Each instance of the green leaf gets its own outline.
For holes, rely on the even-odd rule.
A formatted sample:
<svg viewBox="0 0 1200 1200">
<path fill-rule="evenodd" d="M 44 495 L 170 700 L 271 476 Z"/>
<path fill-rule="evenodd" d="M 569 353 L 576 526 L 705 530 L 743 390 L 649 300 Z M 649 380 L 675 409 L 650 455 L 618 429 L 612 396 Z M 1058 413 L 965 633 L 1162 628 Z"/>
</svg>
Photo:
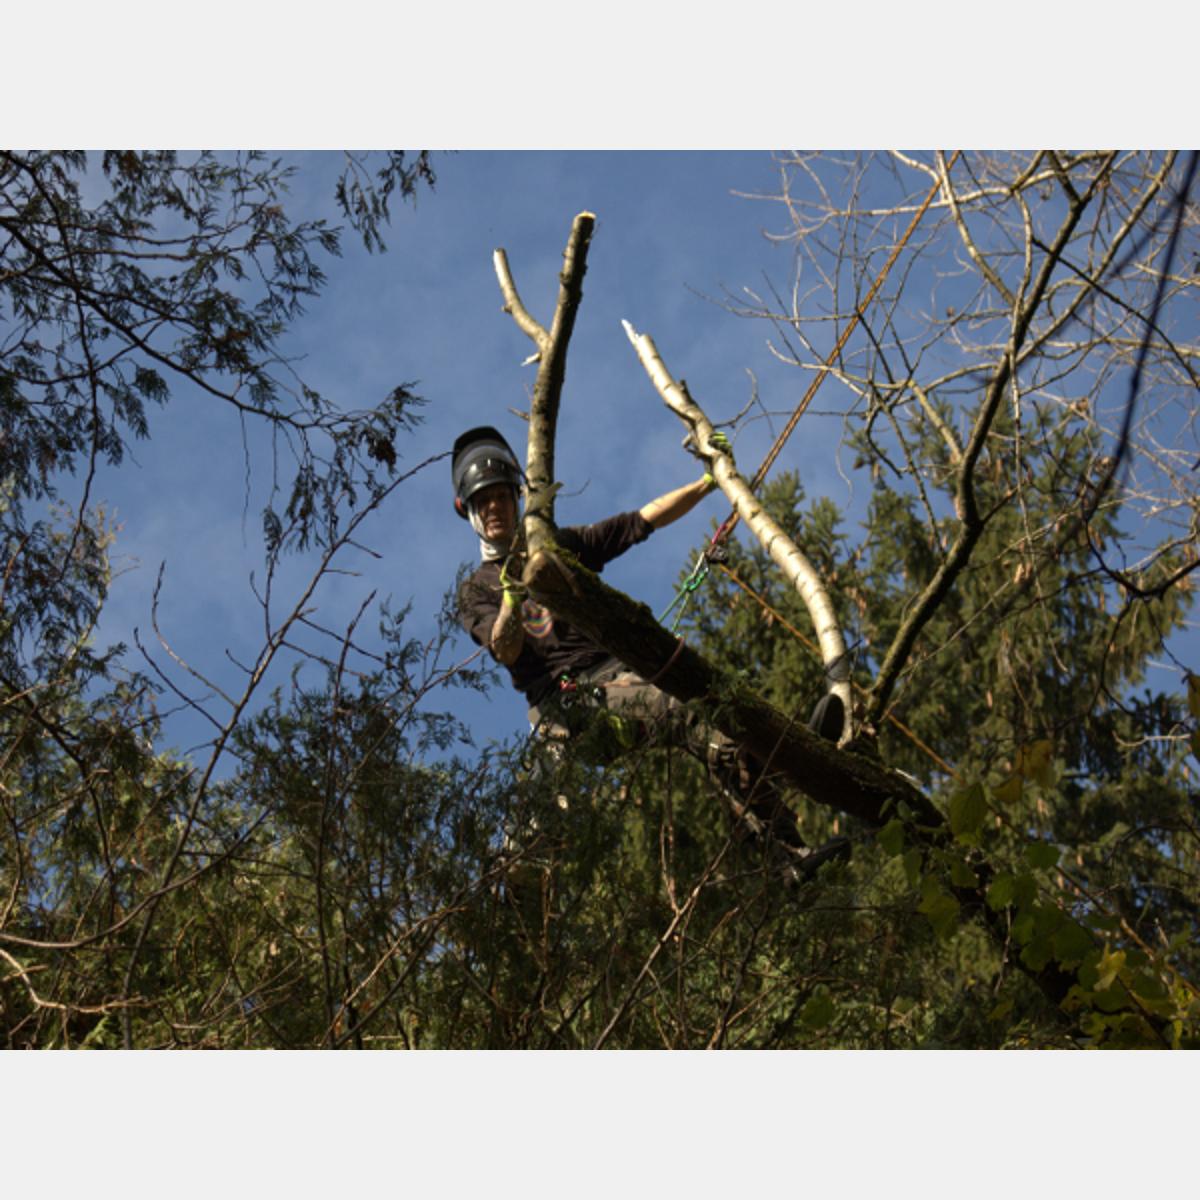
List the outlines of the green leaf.
<svg viewBox="0 0 1200 1200">
<path fill-rule="evenodd" d="M 993 790 L 993 795 L 997 803 L 1005 807 L 1011 807 L 1020 801 L 1023 793 L 1024 779 L 1018 774 L 1013 774 L 1003 783 Z"/>
<path fill-rule="evenodd" d="M 1008 1019 L 1013 1010 L 1013 1000 L 1006 998 L 999 1001 L 988 1014 L 987 1019 L 992 1022 L 1002 1022 Z"/>
<path fill-rule="evenodd" d="M 1037 880 L 1031 872 L 1023 871 L 1014 878 L 1013 893 L 1013 901 L 1019 909 L 1024 909 L 1034 904 L 1037 895 L 1038 887 Z"/>
<path fill-rule="evenodd" d="M 1116 1021 L 1106 1046 L 1113 1049 L 1159 1048 L 1162 1044 L 1152 1028 L 1139 1013 L 1123 1013 Z"/>
<path fill-rule="evenodd" d="M 1052 952 L 1052 948 L 1048 939 L 1044 937 L 1034 937 L 1025 945 L 1020 954 L 1020 959 L 1023 964 L 1034 971 L 1041 971 L 1050 959 Z"/>
<path fill-rule="evenodd" d="M 1057 865 L 1060 857 L 1060 852 L 1058 848 L 1048 843 L 1036 842 L 1025 847 L 1024 856 L 1029 865 L 1036 869 L 1051 869 Z"/>
<path fill-rule="evenodd" d="M 1194 719 L 1200 721 L 1200 676 L 1187 673 L 1187 685 L 1188 693 L 1187 702 L 1189 711 Z"/>
<path fill-rule="evenodd" d="M 957 931 L 960 906 L 958 900 L 940 888 L 932 878 L 927 878 L 923 888 L 923 896 L 917 910 L 927 917 L 936 934 L 940 939 L 947 940 Z"/>
<path fill-rule="evenodd" d="M 1124 987 L 1111 987 L 1104 990 L 1098 990 L 1094 999 L 1094 1006 L 1101 1011 L 1109 1013 L 1117 1012 L 1128 1008 L 1130 1004 L 1129 993 Z"/>
<path fill-rule="evenodd" d="M 1124 951 L 1111 951 L 1106 947 L 1096 965 L 1097 975 L 1096 990 L 1102 991 L 1110 987 L 1125 964 L 1126 955 Z"/>
<path fill-rule="evenodd" d="M 800 1014 L 801 1021 L 810 1029 L 817 1029 L 828 1025 L 833 1018 L 836 1011 L 834 1003 L 827 989 L 823 986 L 818 986 L 802 1008 Z"/>
<path fill-rule="evenodd" d="M 951 880 L 954 885 L 959 887 L 970 888 L 978 886 L 979 880 L 976 874 L 966 862 L 960 859 L 954 859 L 951 865 Z"/>
<path fill-rule="evenodd" d="M 1105 847 L 1120 839 L 1129 832 L 1130 826 L 1123 821 L 1118 821 L 1096 841 L 1097 846 L 1101 847 Z"/>
<path fill-rule="evenodd" d="M 961 840 L 975 839 L 987 814 L 986 798 L 982 784 L 977 781 L 967 788 L 952 794 L 949 804 L 949 818 L 952 834 Z"/>
<path fill-rule="evenodd" d="M 877 833 L 877 840 L 879 845 L 889 857 L 894 857 L 902 853 L 904 841 L 904 823 L 898 819 L 892 819 Z"/>
<path fill-rule="evenodd" d="M 1041 970 L 1054 954 L 1054 938 L 1057 931 L 1070 920 L 1054 903 L 1032 904 L 1028 910 L 1033 916 L 1033 928 L 1022 956 L 1022 961 L 1035 970 Z"/>
<path fill-rule="evenodd" d="M 921 870 L 922 858 L 920 849 L 912 848 L 903 855 L 903 865 L 910 887 L 916 888 L 921 880 L 922 874 Z"/>
<path fill-rule="evenodd" d="M 1095 948 L 1092 939 L 1085 928 L 1072 920 L 1066 919 L 1053 935 L 1054 957 L 1065 967 L 1072 967 L 1078 965 Z"/>
<path fill-rule="evenodd" d="M 1053 766 L 1053 743 L 1047 739 L 1041 739 L 1018 749 L 1016 769 L 1017 773 L 1027 779 L 1031 779 L 1045 787 L 1053 786 L 1055 777 Z"/>
<path fill-rule="evenodd" d="M 1132 977 L 1131 988 L 1140 998 L 1150 1001 L 1156 1001 L 1165 1000 L 1169 994 L 1169 990 L 1163 980 L 1158 975 L 1148 971 L 1139 971 Z"/>
<path fill-rule="evenodd" d="M 1012 933 L 1014 938 L 1018 943 L 1023 945 L 1028 942 L 1033 933 L 1034 925 L 1034 915 L 1032 911 L 1024 911 L 1012 923 Z"/>
<path fill-rule="evenodd" d="M 1014 877 L 1009 872 L 1000 872 L 994 879 L 986 892 L 986 902 L 993 911 L 998 911 L 1006 907 L 1012 902 L 1014 890 Z"/>
</svg>

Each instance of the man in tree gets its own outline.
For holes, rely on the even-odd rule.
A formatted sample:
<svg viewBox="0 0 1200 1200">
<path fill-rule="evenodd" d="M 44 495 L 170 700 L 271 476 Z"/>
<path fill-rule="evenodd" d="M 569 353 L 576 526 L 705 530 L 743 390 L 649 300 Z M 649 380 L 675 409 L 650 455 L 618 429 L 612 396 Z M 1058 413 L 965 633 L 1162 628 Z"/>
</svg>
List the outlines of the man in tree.
<svg viewBox="0 0 1200 1200">
<path fill-rule="evenodd" d="M 460 621 L 472 638 L 508 669 L 514 685 L 528 700 L 530 721 L 535 730 L 560 740 L 578 735 L 598 709 L 623 749 L 649 739 L 657 730 L 707 764 L 737 817 L 751 833 L 781 851 L 788 879 L 807 878 L 822 862 L 847 848 L 843 838 L 815 852 L 803 844 L 793 814 L 764 773 L 764 766 L 719 731 L 700 723 L 674 699 L 529 597 L 519 582 L 522 563 L 518 524 L 522 471 L 513 452 L 498 430 L 484 425 L 458 437 L 451 457 L 455 509 L 479 535 L 482 565 L 464 581 L 458 596 Z M 597 572 L 608 562 L 690 512 L 715 486 L 709 474 L 669 492 L 636 509 L 590 525 L 558 529 L 557 544 L 577 557 L 582 565 Z M 843 718 L 827 697 L 814 714 L 814 728 L 836 741 Z"/>
</svg>

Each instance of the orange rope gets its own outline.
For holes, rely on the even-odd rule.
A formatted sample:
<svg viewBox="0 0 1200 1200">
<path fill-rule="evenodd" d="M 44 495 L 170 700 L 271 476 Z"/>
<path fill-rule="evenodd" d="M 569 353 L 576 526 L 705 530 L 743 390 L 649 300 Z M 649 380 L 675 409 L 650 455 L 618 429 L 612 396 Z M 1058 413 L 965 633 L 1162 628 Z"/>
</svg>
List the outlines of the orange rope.
<svg viewBox="0 0 1200 1200">
<path fill-rule="evenodd" d="M 826 376 L 859 322 L 863 313 L 881 288 L 894 264 L 942 186 L 939 180 L 934 184 L 872 285 L 861 305 L 857 305 L 853 315 L 784 428 L 769 451 L 750 484 L 751 492 L 757 490 Z M 739 517 L 736 509 L 717 531 L 712 540 L 714 546 L 736 526 Z M 956 150 L 947 165 L 947 173 L 962 152 Z"/>
</svg>

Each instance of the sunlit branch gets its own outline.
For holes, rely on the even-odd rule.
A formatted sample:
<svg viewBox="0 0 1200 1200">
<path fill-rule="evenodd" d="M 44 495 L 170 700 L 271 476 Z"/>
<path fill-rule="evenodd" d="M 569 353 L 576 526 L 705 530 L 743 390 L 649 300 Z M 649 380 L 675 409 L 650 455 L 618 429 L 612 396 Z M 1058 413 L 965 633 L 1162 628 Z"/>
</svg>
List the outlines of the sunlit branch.
<svg viewBox="0 0 1200 1200">
<path fill-rule="evenodd" d="M 714 427 L 683 386 L 673 379 L 649 334 L 638 334 L 627 321 L 623 325 L 642 365 L 663 401 L 683 422 L 713 478 L 765 550 L 803 600 L 809 612 L 821 650 L 829 689 L 841 698 L 847 717 L 844 740 L 850 740 L 852 721 L 849 659 L 833 603 L 816 569 L 777 522 L 767 513 L 735 466 L 732 457 L 713 446 Z"/>
</svg>

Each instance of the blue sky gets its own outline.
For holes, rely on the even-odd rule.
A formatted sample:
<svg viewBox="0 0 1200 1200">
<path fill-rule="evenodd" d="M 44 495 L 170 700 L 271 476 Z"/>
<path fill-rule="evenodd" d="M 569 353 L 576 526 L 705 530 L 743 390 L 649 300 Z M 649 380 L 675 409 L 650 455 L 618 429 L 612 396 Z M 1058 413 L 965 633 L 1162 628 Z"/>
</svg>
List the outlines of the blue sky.
<svg viewBox="0 0 1200 1200">
<path fill-rule="evenodd" d="M 621 328 L 622 318 L 654 336 L 667 361 L 714 417 L 733 416 L 749 398 L 753 370 L 766 408 L 790 412 L 807 380 L 769 354 L 767 325 L 735 318 L 710 297 L 788 275 L 791 249 L 763 235 L 786 228 L 779 205 L 754 197 L 774 190 L 779 166 L 769 153 L 464 153 L 437 155 L 437 190 L 394 210 L 386 254 L 370 256 L 348 235 L 343 258 L 328 262 L 329 285 L 290 332 L 287 348 L 307 382 L 349 408 L 374 403 L 396 382 L 412 381 L 428 402 L 421 427 L 398 444 L 405 468 L 447 449 L 464 427 L 493 422 L 521 449 L 526 427 L 509 409 L 527 409 L 535 368 L 521 364 L 533 348 L 502 309 L 491 253 L 503 245 L 527 308 L 548 323 L 554 302 L 561 254 L 574 215 L 585 208 L 598 216 L 581 308 L 570 350 L 559 428 L 557 469 L 566 489 L 557 509 L 560 524 L 581 523 L 635 507 L 698 474 L 697 464 L 679 448 L 683 429 L 654 393 Z M 175 652 L 229 690 L 240 682 L 233 659 L 250 661 L 261 642 L 262 621 L 248 582 L 252 570 L 262 579 L 259 517 L 269 481 L 269 457 L 257 436 L 248 498 L 240 426 L 231 411 L 181 387 L 169 408 L 151 415 L 151 439 L 134 447 L 133 460 L 101 477 L 94 491 L 115 508 L 121 530 L 116 549 L 117 577 L 100 636 L 131 641 L 135 626 L 148 646 L 152 590 L 164 564 L 159 625 Z M 443 461 L 409 480 L 364 528 L 363 541 L 381 557 L 353 556 L 360 578 L 333 577 L 318 594 L 318 621 L 341 628 L 371 591 L 413 605 L 407 631 L 426 637 L 457 564 L 476 558 L 475 536 L 450 510 L 449 467 Z M 717 496 L 607 569 L 607 578 L 660 611 L 674 594 L 677 575 L 725 505 Z M 836 468 L 838 423 L 812 412 L 781 463 L 799 469 L 811 490 L 847 504 L 852 496 Z M 515 694 L 501 689 L 488 704 L 446 692 L 487 739 L 524 729 L 524 706 Z M 294 195 L 300 206 L 328 210 L 340 154 L 300 154 Z M 745 466 L 756 467 L 774 435 L 767 421 L 746 424 L 735 449 Z M 312 559 L 289 560 L 279 597 L 297 589 Z M 203 735 L 191 717 L 171 730 L 182 746 Z"/>
</svg>

